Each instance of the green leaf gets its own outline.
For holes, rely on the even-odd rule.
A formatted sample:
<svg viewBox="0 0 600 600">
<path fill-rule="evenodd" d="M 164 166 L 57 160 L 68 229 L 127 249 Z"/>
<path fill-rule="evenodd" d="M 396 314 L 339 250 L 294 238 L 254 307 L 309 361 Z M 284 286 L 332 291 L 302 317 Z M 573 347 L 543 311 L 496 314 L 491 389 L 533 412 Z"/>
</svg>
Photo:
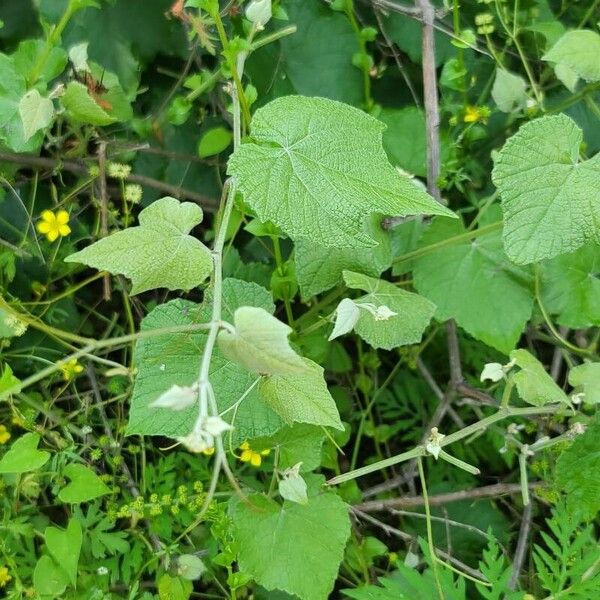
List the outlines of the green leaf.
<svg viewBox="0 0 600 600">
<path fill-rule="evenodd" d="M 54 527 L 47 527 L 44 533 L 47 549 L 56 562 L 67 574 L 72 585 L 75 586 L 77 579 L 77 569 L 83 538 L 81 525 L 75 517 L 69 520 L 66 530 L 59 529 Z"/>
<path fill-rule="evenodd" d="M 466 239 L 462 242 L 453 244 L 428 253 L 414 261 L 414 286 L 420 293 L 437 305 L 435 317 L 441 321 L 453 319 L 472 336 L 507 354 L 512 350 L 519 339 L 532 312 L 533 296 L 529 288 L 530 273 L 525 269 L 516 267 L 509 261 L 502 247 L 502 232 L 498 230 L 471 240 Z M 441 219 L 435 221 L 422 237 L 419 246 L 427 246 L 464 233 L 467 229 L 459 222 Z"/>
<path fill-rule="evenodd" d="M 167 574 L 163 574 L 158 583 L 159 600 L 188 600 L 190 597 L 193 590 L 193 584 L 188 580 L 181 577 L 172 577 Z"/>
<path fill-rule="evenodd" d="M 59 598 L 69 584 L 69 577 L 65 571 L 48 555 L 42 555 L 36 564 L 33 574 L 33 582 L 36 592 L 42 597 Z"/>
<path fill-rule="evenodd" d="M 410 16 L 393 11 L 389 11 L 389 15 L 385 18 L 384 22 L 385 30 L 393 42 L 395 42 L 402 51 L 407 54 L 411 61 L 416 64 L 421 64 L 422 60 L 422 33 L 420 23 Z M 452 38 L 440 30 L 434 30 L 435 46 L 435 58 L 436 66 L 439 66 L 448 59 L 454 56 L 456 52 L 451 43 Z M 443 3 L 435 1 L 433 4 L 441 7 Z"/>
<path fill-rule="evenodd" d="M 541 59 L 554 63 L 558 66 L 565 66 L 587 82 L 600 81 L 600 62 L 598 58 L 600 54 L 600 35 L 591 30 L 574 30 L 565 33 Z"/>
<path fill-rule="evenodd" d="M 304 365 L 304 373 L 280 376 L 276 375 L 262 378 L 259 384 L 259 393 L 261 400 L 269 406 L 287 423 L 298 422 L 333 427 L 337 429 L 343 429 L 335 402 L 329 392 L 323 376 L 323 370 L 319 365 L 308 359 L 304 358 L 302 361 Z"/>
<path fill-rule="evenodd" d="M 70 118 L 81 123 L 99 126 L 105 126 L 115 122 L 117 119 L 106 112 L 90 95 L 86 86 L 76 81 L 72 81 L 67 84 L 64 95 L 61 97 L 61 101 Z"/>
<path fill-rule="evenodd" d="M 600 363 L 597 362 L 593 363 L 585 363 L 572 368 L 569 373 L 568 379 L 570 384 L 579 391 L 584 392 L 584 402 L 588 404 L 600 404 Z"/>
<path fill-rule="evenodd" d="M 491 94 L 494 101 L 498 107 L 503 112 L 508 113 L 525 108 L 528 97 L 526 89 L 527 85 L 524 79 L 519 76 L 498 67 Z"/>
<path fill-rule="evenodd" d="M 63 470 L 63 474 L 71 480 L 68 484 L 59 491 L 58 498 L 65 503 L 77 504 L 91 500 L 110 493 L 110 488 L 89 468 L 81 464 L 74 463 L 66 466 Z"/>
<path fill-rule="evenodd" d="M 29 140 L 35 133 L 41 129 L 45 129 L 52 121 L 54 114 L 54 106 L 50 99 L 42 97 L 35 88 L 26 93 L 21 99 L 19 103 L 19 112 L 22 121 L 24 133 L 24 141 Z"/>
<path fill-rule="evenodd" d="M 282 506 L 262 495 L 257 494 L 249 496 L 246 503 L 236 499 L 231 503 L 234 536 L 239 548 L 238 561 L 240 570 L 251 574 L 258 583 L 268 590 L 282 590 L 298 597 L 302 600 L 321 600 L 328 597 L 332 590 L 343 555 L 345 545 L 350 533 L 350 524 L 346 506 L 338 496 L 331 492 L 309 497 L 308 504 L 299 504 L 285 501 Z"/>
<path fill-rule="evenodd" d="M 574 251 L 587 242 L 600 243 L 600 229 L 597 225 L 600 221 L 600 154 L 586 161 L 579 162 L 579 150 L 582 140 L 582 131 L 570 118 L 564 115 L 541 117 L 526 124 L 508 140 L 497 156 L 492 178 L 501 195 L 504 215 L 504 243 L 507 254 L 516 264 L 524 264 Z"/>
<path fill-rule="evenodd" d="M 27 324 L 0 307 L 0 338 L 18 337 L 24 334 L 27 328 Z"/>
<path fill-rule="evenodd" d="M 364 249 L 346 248 L 327 248 L 306 239 L 296 241 L 294 257 L 296 266 L 296 274 L 302 297 L 306 299 L 329 289 L 342 282 L 342 274 L 344 270 L 350 270 L 377 277 L 391 265 L 392 258 L 391 254 L 390 233 L 382 228 L 381 224 L 383 216 L 374 213 L 364 224 L 364 232 L 377 242 L 376 246 L 366 253 Z"/>
<path fill-rule="evenodd" d="M 452 216 L 451 212 L 397 173 L 389 163 L 382 146 L 383 124 L 360 110 L 328 99 L 287 96 L 275 100 L 255 112 L 252 124 L 252 137 L 238 148 L 229 161 L 228 172 L 235 177 L 246 202 L 255 210 L 261 221 L 272 221 L 293 239 L 306 238 L 329 247 L 367 247 L 376 245 L 376 241 L 363 230 L 363 223 L 370 214 L 377 212 L 392 215 L 404 215 L 426 213 Z"/>
<path fill-rule="evenodd" d="M 296 374 L 307 370 L 302 358 L 289 346 L 288 336 L 292 329 L 262 308 L 243 306 L 234 311 L 234 319 L 235 332 L 221 330 L 218 335 L 219 349 L 226 358 L 239 364 L 249 371 L 257 374 L 276 375 L 283 375 Z"/>
<path fill-rule="evenodd" d="M 18 378 L 14 376 L 11 367 L 5 363 L 2 374 L 0 377 L 0 401 L 14 393 L 18 393 L 21 388 L 21 382 Z"/>
<path fill-rule="evenodd" d="M 600 420 L 597 416 L 584 433 L 576 437 L 572 445 L 559 456 L 556 466 L 556 481 L 559 487 L 567 494 L 568 504 L 581 511 L 585 519 L 594 519 L 600 509 Z"/>
<path fill-rule="evenodd" d="M 16 440 L 0 461 L 0 473 L 22 473 L 36 470 L 42 467 L 50 458 L 50 453 L 46 451 L 42 451 L 37 449 L 40 438 L 40 434 L 28 432 Z"/>
<path fill-rule="evenodd" d="M 200 158 L 204 158 L 216 155 L 227 149 L 231 143 L 233 138 L 231 130 L 221 126 L 219 127 L 215 127 L 207 131 L 200 140 L 198 146 L 198 154 Z"/>
<path fill-rule="evenodd" d="M 211 273 L 213 262 L 210 252 L 204 244 L 189 234 L 192 228 L 202 221 L 202 210 L 198 205 L 188 202 L 181 203 L 174 198 L 164 196 L 139 213 L 139 226 L 129 228 L 111 235 L 66 258 L 65 262 L 79 262 L 94 268 L 124 275 L 132 280 L 132 294 L 137 294 L 153 288 L 181 289 L 188 290 L 200 285 Z"/>
<path fill-rule="evenodd" d="M 258 438 L 254 443 L 257 448 L 261 447 L 277 449 L 278 453 L 278 468 L 284 470 L 292 467 L 298 463 L 302 463 L 300 472 L 309 472 L 319 467 L 321 463 L 321 450 L 325 436 L 323 428 L 313 425 L 298 423 L 291 426 L 283 427 L 273 435 L 267 438 Z"/>
<path fill-rule="evenodd" d="M 546 309 L 552 314 L 556 314 L 558 323 L 567 327 L 576 329 L 600 325 L 600 249 L 595 245 L 590 244 L 581 248 L 574 253 L 560 256 L 543 263 L 541 268 L 542 298 Z"/>
<path fill-rule="evenodd" d="M 348 271 L 344 271 L 343 277 L 347 287 L 368 292 L 368 294 L 354 300 L 356 304 L 371 304 L 378 309 L 388 309 L 396 314 L 388 317 L 373 314 L 367 310 L 362 310 L 358 321 L 355 326 L 356 333 L 375 348 L 383 348 L 389 350 L 399 346 L 418 343 L 436 310 L 435 305 L 425 298 L 416 294 L 401 289 L 389 282 L 372 278 L 361 274 Z"/>
<path fill-rule="evenodd" d="M 513 375 L 513 379 L 516 385 L 519 396 L 526 402 L 535 406 L 542 406 L 549 403 L 561 402 L 568 403 L 568 398 L 564 392 L 554 381 L 546 371 L 541 363 L 531 354 L 526 350 L 521 349 L 511 352 L 510 357 L 522 370 Z"/>
<path fill-rule="evenodd" d="M 183 411 L 155 408 L 148 406 L 174 385 L 190 385 L 197 381 L 200 362 L 206 339 L 206 332 L 167 334 L 138 340 L 135 348 L 134 363 L 138 370 L 132 396 L 127 434 L 156 435 L 175 437 L 187 435 L 197 415 L 197 407 L 193 406 Z M 262 436 L 268 436 L 284 425 L 276 413 L 262 402 L 255 387 L 239 406 L 234 423 L 233 445 Z M 210 379 L 216 392 L 218 406 L 221 412 L 234 405 L 255 381 L 257 377 L 221 356 L 217 348 L 214 353 L 210 373 Z M 141 331 L 205 322 L 209 320 L 203 307 L 191 302 L 178 299 L 156 307 L 142 322 Z M 268 291 L 257 284 L 226 278 L 223 282 L 223 318 L 228 319 L 241 304 L 259 306 L 271 312 L 275 309 Z M 230 420 L 236 411 L 227 412 L 224 418 Z"/>
<path fill-rule="evenodd" d="M 426 137 L 425 116 L 423 111 L 416 107 L 409 107 L 398 110 L 394 109 L 384 109 L 378 117 L 386 126 L 383 135 L 383 145 L 392 164 L 399 166 L 409 173 L 419 176 L 426 176 L 427 172 L 426 161 L 426 150 L 427 146 Z"/>
<path fill-rule="evenodd" d="M 297 26 L 297 32 L 282 39 L 280 48 L 269 46 L 276 55 L 262 75 L 267 79 L 268 90 L 280 81 L 274 81 L 275 77 L 270 74 L 274 64 L 281 63 L 286 82 L 292 85 L 292 89 L 283 93 L 295 93 L 306 96 L 321 96 L 357 105 L 362 101 L 361 72 L 352 65 L 352 58 L 359 48 L 355 33 L 345 15 L 335 14 L 324 3 L 304 0 L 286 0 L 285 9 L 289 16 L 289 22 Z M 335 48 L 330 42 L 335 38 Z M 281 74 L 277 79 L 282 80 Z"/>
</svg>

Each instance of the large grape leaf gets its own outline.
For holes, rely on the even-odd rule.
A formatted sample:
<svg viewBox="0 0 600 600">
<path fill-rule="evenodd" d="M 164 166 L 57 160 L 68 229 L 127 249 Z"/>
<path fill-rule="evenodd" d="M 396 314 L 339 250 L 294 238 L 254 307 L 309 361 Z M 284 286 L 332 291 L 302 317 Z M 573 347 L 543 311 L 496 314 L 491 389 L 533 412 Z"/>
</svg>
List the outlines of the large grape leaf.
<svg viewBox="0 0 600 600">
<path fill-rule="evenodd" d="M 346 506 L 340 497 L 331 492 L 310 496 L 307 505 L 284 501 L 282 506 L 263 495 L 253 494 L 243 501 L 236 498 L 232 501 L 230 512 L 233 524 L 233 533 L 238 551 L 238 561 L 240 570 L 251 575 L 258 583 L 268 590 L 282 590 L 298 597 L 302 600 L 322 600 L 328 597 L 333 588 L 346 543 L 350 533 L 350 523 Z"/>
<path fill-rule="evenodd" d="M 570 118 L 564 115 L 541 117 L 526 124 L 508 140 L 497 156 L 492 178 L 501 195 L 504 215 L 504 243 L 507 254 L 515 263 L 526 264 L 574 251 L 587 242 L 600 243 L 600 153 L 585 161 L 579 161 L 579 151 L 582 140 L 582 131 Z"/>
<path fill-rule="evenodd" d="M 559 456 L 556 466 L 556 479 L 558 486 L 566 492 L 568 503 L 582 512 L 585 518 L 594 519 L 600 509 L 600 420 L 597 416 L 584 433 L 576 438 L 572 445 Z"/>
<path fill-rule="evenodd" d="M 191 385 L 198 378 L 200 362 L 206 338 L 205 332 L 168 334 L 140 339 L 136 346 L 135 361 L 138 371 L 133 392 L 127 434 L 179 436 L 187 435 L 196 417 L 197 407 L 193 406 L 181 411 L 159 408 L 152 408 L 148 405 L 174 385 Z M 236 444 L 247 439 L 270 435 L 283 425 L 281 419 L 259 399 L 257 388 L 253 389 L 239 406 L 234 423 L 233 439 Z M 210 373 L 210 379 L 214 388 L 219 409 L 223 411 L 233 405 L 255 381 L 257 376 L 246 371 L 236 364 L 226 360 L 215 348 Z M 141 331 L 204 322 L 208 320 L 205 308 L 189 301 L 178 299 L 156 307 L 142 322 Z M 257 305 L 272 312 L 274 307 L 268 291 L 255 284 L 227 278 L 223 283 L 224 318 L 228 318 L 237 307 L 237 303 Z M 230 421 L 235 411 L 231 411 L 223 417 Z"/>
<path fill-rule="evenodd" d="M 498 230 L 471 240 L 466 240 L 429 253 L 415 260 L 414 267 L 414 284 L 418 291 L 437 305 L 436 317 L 441 320 L 455 319 L 458 324 L 474 337 L 507 354 L 514 348 L 532 312 L 533 298 L 530 288 L 530 275 L 527 270 L 517 267 L 510 262 L 502 247 L 502 232 Z M 427 246 L 465 232 L 463 225 L 455 221 L 441 219 L 435 221 L 421 239 L 420 246 Z"/>
<path fill-rule="evenodd" d="M 389 282 L 373 278 L 357 273 L 345 271 L 343 275 L 346 284 L 349 288 L 362 290 L 369 293 L 354 300 L 358 304 L 371 304 L 377 307 L 386 307 L 395 314 L 386 318 L 378 318 L 366 310 L 361 310 L 359 319 L 354 327 L 357 334 L 375 348 L 381 348 L 389 350 L 399 346 L 420 342 L 423 332 L 428 325 L 435 312 L 436 308 L 434 304 L 422 296 L 402 289 Z"/>
<path fill-rule="evenodd" d="M 557 319 L 560 324 L 573 328 L 581 328 L 600 325 L 600 248 L 593 244 L 589 244 L 570 254 L 559 256 L 542 264 L 542 296 L 545 307 L 549 312 L 557 315 Z"/>
<path fill-rule="evenodd" d="M 296 274 L 302 297 L 306 299 L 329 289 L 342 282 L 342 274 L 344 270 L 355 271 L 376 277 L 390 266 L 392 258 L 391 252 L 390 233 L 381 227 L 381 215 L 374 214 L 365 224 L 365 230 L 372 238 L 378 242 L 377 246 L 371 249 L 359 248 L 325 248 L 321 245 L 304 239 L 297 241 L 294 255 L 296 267 Z"/>
<path fill-rule="evenodd" d="M 137 294 L 150 289 L 161 288 L 189 290 L 203 282 L 211 274 L 213 261 L 209 250 L 202 242 L 188 234 L 192 228 L 202 221 L 202 211 L 200 207 L 190 202 L 181 203 L 174 198 L 164 196 L 139 213 L 139 226 L 129 228 L 106 237 L 78 252 L 66 257 L 65 262 L 79 262 L 98 269 L 125 275 L 132 280 L 132 294 Z"/>
<path fill-rule="evenodd" d="M 451 212 L 415 186 L 406 178 L 398 174 L 388 161 L 382 146 L 383 123 L 359 110 L 338 102 L 322 98 L 287 96 L 275 100 L 255 112 L 251 135 L 230 158 L 227 172 L 235 177 L 246 202 L 254 209 L 261 221 L 272 221 L 293 239 L 305 238 L 328 247 L 370 247 L 378 243 L 362 229 L 365 219 L 373 213 L 400 215 L 427 213 L 453 216 Z"/>
</svg>

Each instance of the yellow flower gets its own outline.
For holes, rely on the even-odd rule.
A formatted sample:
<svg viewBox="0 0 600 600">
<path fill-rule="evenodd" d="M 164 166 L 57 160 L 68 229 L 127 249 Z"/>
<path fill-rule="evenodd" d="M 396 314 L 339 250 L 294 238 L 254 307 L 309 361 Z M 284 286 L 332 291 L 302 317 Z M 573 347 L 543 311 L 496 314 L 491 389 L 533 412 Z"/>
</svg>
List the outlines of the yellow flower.
<svg viewBox="0 0 600 600">
<path fill-rule="evenodd" d="M 11 434 L 10 433 L 5 426 L 0 424 L 0 445 L 6 444 L 9 440 L 11 438 Z"/>
<path fill-rule="evenodd" d="M 480 107 L 468 105 L 465 109 L 464 115 L 463 119 L 465 123 L 486 122 L 488 117 L 490 116 L 490 112 L 488 108 L 484 106 Z"/>
<path fill-rule="evenodd" d="M 60 210 L 56 213 L 49 210 L 44 210 L 41 215 L 41 221 L 38 223 L 36 228 L 38 232 L 46 236 L 49 242 L 55 242 L 59 236 L 66 236 L 71 233 L 71 229 L 68 224 L 69 218 L 68 212 L 64 210 Z"/>
<path fill-rule="evenodd" d="M 0 588 L 4 587 L 10 582 L 12 578 L 9 574 L 8 568 L 3 566 L 1 567 L 0 568 Z"/>
<path fill-rule="evenodd" d="M 64 381 L 70 381 L 75 378 L 77 374 L 81 373 L 83 371 L 83 367 L 76 359 L 72 359 L 60 365 L 60 369 L 63 374 Z"/>
<path fill-rule="evenodd" d="M 214 446 L 212 447 L 207 448 L 203 450 L 202 449 L 202 454 L 209 456 L 213 455 L 215 453 L 215 449 Z"/>
<path fill-rule="evenodd" d="M 249 462 L 252 466 L 257 467 L 261 466 L 263 456 L 267 456 L 271 453 L 269 449 L 263 450 L 259 452 L 252 450 L 248 442 L 241 443 L 240 449 L 243 451 L 239 459 L 243 462 Z"/>
</svg>

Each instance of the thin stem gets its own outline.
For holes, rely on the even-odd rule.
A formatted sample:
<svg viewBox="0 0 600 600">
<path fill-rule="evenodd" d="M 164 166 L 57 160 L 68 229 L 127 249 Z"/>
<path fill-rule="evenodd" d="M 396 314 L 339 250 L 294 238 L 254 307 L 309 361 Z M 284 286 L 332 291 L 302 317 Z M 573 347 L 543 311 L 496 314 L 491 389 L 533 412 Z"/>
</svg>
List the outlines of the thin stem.
<svg viewBox="0 0 600 600">
<path fill-rule="evenodd" d="M 563 337 L 553 324 L 545 307 L 541 295 L 541 281 L 539 265 L 536 265 L 535 270 L 535 293 L 536 301 L 539 307 L 545 322 L 552 335 L 564 346 L 573 352 L 580 354 L 593 354 L 593 349 L 585 349 L 574 345 Z"/>
<path fill-rule="evenodd" d="M 444 447 L 485 429 L 495 423 L 508 417 L 539 415 L 556 413 L 564 407 L 561 403 L 542 406 L 523 407 L 499 409 L 496 413 L 445 437 L 440 442 L 440 446 Z M 424 456 L 426 452 L 424 446 L 420 445 L 410 450 L 394 456 L 332 478 L 326 484 L 331 485 L 336 485 L 386 468 L 402 462 Z"/>
<path fill-rule="evenodd" d="M 423 466 L 423 462 L 421 456 L 417 460 L 417 464 L 419 476 L 421 483 L 426 519 L 426 526 L 428 546 L 431 558 L 431 565 L 438 594 L 440 600 L 444 600 L 444 595 L 439 577 L 437 560 L 433 540 L 433 534 L 430 508 L 428 498 L 427 486 Z"/>
<path fill-rule="evenodd" d="M 56 44 L 72 16 L 77 12 L 78 8 L 75 0 L 70 0 L 65 11 L 62 16 L 57 25 L 52 28 L 49 34 L 42 52 L 36 60 L 28 78 L 28 86 L 34 85 L 37 81 L 53 48 Z"/>
</svg>

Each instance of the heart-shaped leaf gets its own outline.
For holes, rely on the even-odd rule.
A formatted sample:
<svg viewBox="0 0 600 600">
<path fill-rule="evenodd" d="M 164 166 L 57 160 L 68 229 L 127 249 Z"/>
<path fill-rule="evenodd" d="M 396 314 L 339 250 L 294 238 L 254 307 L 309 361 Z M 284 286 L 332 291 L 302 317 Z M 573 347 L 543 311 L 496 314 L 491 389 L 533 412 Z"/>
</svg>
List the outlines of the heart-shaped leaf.
<svg viewBox="0 0 600 600">
<path fill-rule="evenodd" d="M 59 491 L 58 496 L 61 501 L 65 503 L 77 504 L 88 501 L 106 494 L 110 493 L 110 489 L 93 471 L 84 465 L 75 463 L 66 466 L 62 473 L 71 480 L 68 484 Z"/>
<path fill-rule="evenodd" d="M 71 519 L 68 524 L 67 529 L 63 530 L 55 527 L 47 527 L 44 533 L 47 549 L 57 563 L 67 574 L 72 585 L 76 585 L 77 575 L 77 568 L 83 537 L 80 523 L 75 519 Z"/>
<path fill-rule="evenodd" d="M 37 449 L 40 438 L 40 434 L 28 432 L 14 442 L 12 446 L 0 461 L 0 473 L 23 473 L 39 469 L 47 462 L 50 457 L 50 453 L 46 451 L 42 451 Z"/>
<path fill-rule="evenodd" d="M 587 242 L 600 243 L 600 153 L 586 161 L 579 161 L 579 152 L 582 139 L 582 130 L 565 114 L 540 118 L 524 125 L 517 133 L 508 140 L 498 155 L 492 177 L 501 195 L 504 218 L 504 243 L 507 254 L 515 263 L 526 264 L 574 251 Z"/>
</svg>

